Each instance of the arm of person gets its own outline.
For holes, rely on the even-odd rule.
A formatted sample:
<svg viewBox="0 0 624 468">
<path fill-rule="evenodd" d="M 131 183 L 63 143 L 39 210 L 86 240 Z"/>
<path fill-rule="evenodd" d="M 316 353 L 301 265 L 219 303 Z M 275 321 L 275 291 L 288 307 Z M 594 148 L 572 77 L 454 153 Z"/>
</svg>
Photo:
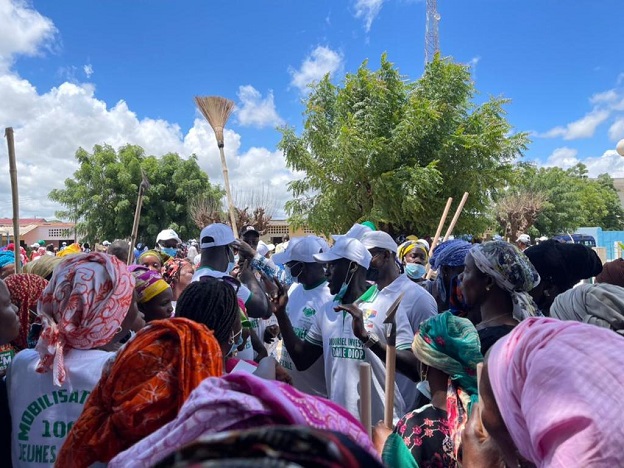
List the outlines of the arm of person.
<svg viewBox="0 0 624 468">
<path fill-rule="evenodd" d="M 250 329 L 250 337 L 252 345 L 253 350 L 255 351 L 257 355 L 255 359 L 254 358 L 255 362 L 261 362 L 259 361 L 268 356 L 268 353 L 263 343 L 253 329 Z"/>
<path fill-rule="evenodd" d="M 238 278 L 250 292 L 250 296 L 245 301 L 245 305 L 248 315 L 253 318 L 269 318 L 271 314 L 271 309 L 265 293 L 262 287 L 252 272 L 249 268 L 241 268 Z"/>
<path fill-rule="evenodd" d="M 400 344 L 404 344 L 399 339 L 405 332 L 405 326 L 409 326 L 406 318 L 397 319 L 397 336 L 396 359 L 396 370 L 416 382 L 420 381 L 420 365 L 418 360 L 410 349 L 406 349 Z M 355 336 L 363 343 L 369 342 L 370 335 L 365 328 L 363 314 L 362 310 L 353 304 L 342 304 L 337 307 L 337 310 L 343 310 L 349 313 L 353 318 L 353 331 Z M 387 345 L 381 341 L 377 341 L 368 348 L 385 363 Z M 397 318 L 399 315 L 399 311 L 397 311 Z"/>
<path fill-rule="evenodd" d="M 276 308 L 274 313 L 278 321 L 283 341 L 290 356 L 298 371 L 305 371 L 310 367 L 322 356 L 323 352 L 322 341 L 319 340 L 322 345 L 318 345 L 310 341 L 301 339 L 296 335 L 291 322 L 286 312 L 286 307 L 288 300 L 287 296 L 281 288 L 280 294 L 277 300 Z M 320 335 L 320 330 L 315 322 L 308 332 L 308 336 L 316 337 Z"/>
</svg>

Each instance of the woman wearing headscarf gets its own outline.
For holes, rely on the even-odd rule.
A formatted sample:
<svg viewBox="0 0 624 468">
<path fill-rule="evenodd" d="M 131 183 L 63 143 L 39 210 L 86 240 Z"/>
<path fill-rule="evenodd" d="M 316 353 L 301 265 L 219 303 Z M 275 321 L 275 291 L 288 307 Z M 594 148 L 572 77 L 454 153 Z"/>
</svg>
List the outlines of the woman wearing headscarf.
<svg viewBox="0 0 624 468">
<path fill-rule="evenodd" d="M 117 468 L 131 466 L 151 466 L 176 450 L 205 436 L 235 429 L 245 429 L 281 425 L 303 425 L 315 428 L 336 431 L 346 435 L 377 458 L 375 450 L 370 439 L 358 421 L 349 413 L 341 407 L 327 400 L 300 392 L 293 387 L 284 383 L 260 378 L 252 374 L 234 373 L 223 377 L 205 379 L 192 393 L 174 420 L 116 457 L 108 464 L 109 468 Z"/>
<path fill-rule="evenodd" d="M 164 265 L 171 257 L 163 252 L 153 249 L 144 252 L 139 256 L 138 260 L 138 264 L 144 266 L 149 269 L 160 273 Z"/>
<path fill-rule="evenodd" d="M 602 284 L 582 284 L 557 296 L 550 309 L 551 316 L 561 320 L 572 320 L 591 324 L 610 329 L 624 336 L 624 288 L 603 282 Z"/>
<path fill-rule="evenodd" d="M 2 250 L 0 253 L 0 279 L 4 279 L 15 272 L 15 255 L 13 251 L 6 250 Z"/>
<path fill-rule="evenodd" d="M 186 259 L 170 258 L 164 265 L 161 272 L 163 278 L 171 287 L 173 294 L 173 299 L 174 303 L 177 302 L 182 293 L 191 282 L 194 272 L 193 265 Z"/>
<path fill-rule="evenodd" d="M 88 396 L 100 377 L 103 367 L 112 354 L 98 349 L 125 338 L 138 313 L 133 304 L 134 280 L 125 266 L 115 258 L 99 253 L 67 256 L 59 265 L 55 274 L 43 292 L 37 310 L 42 320 L 43 329 L 35 350 L 25 349 L 16 355 L 7 373 L 8 396 L 12 422 L 12 461 L 14 467 L 37 466 L 53 466 L 61 446 L 72 424 L 78 417 Z"/>
<path fill-rule="evenodd" d="M 602 271 L 595 278 L 596 283 L 607 283 L 619 286 L 624 288 L 624 259 L 620 258 L 609 262 L 604 263 Z"/>
<path fill-rule="evenodd" d="M 202 325 L 183 318 L 154 321 L 141 330 L 121 351 L 110 368 L 105 370 L 100 381 L 94 389 L 82 413 L 74 425 L 58 457 L 57 465 L 64 467 L 88 467 L 97 462 L 106 462 L 174 419 L 191 392 L 207 377 L 219 377 L 223 371 L 223 360 L 220 347 L 212 332 Z"/>
<path fill-rule="evenodd" d="M 412 345 L 413 352 L 422 364 L 423 379 L 429 382 L 432 397 L 430 403 L 405 415 L 394 428 L 394 436 L 390 436 L 386 444 L 386 454 L 398 441 L 399 437 L 409 450 L 419 467 L 439 466 L 452 467 L 457 466 L 457 455 L 460 444 L 462 430 L 466 423 L 473 402 L 477 401 L 476 365 L 483 361 L 478 334 L 474 326 L 468 319 L 456 317 L 449 311 L 429 319 L 422 323 Z"/>
<path fill-rule="evenodd" d="M 541 278 L 540 283 L 531 291 L 531 295 L 543 315 L 549 315 L 549 309 L 556 296 L 572 288 L 582 280 L 597 276 L 602 270 L 602 262 L 594 250 L 586 246 L 579 244 L 564 243 L 550 239 L 528 248 L 524 252 L 534 266 Z"/>
<path fill-rule="evenodd" d="M 53 273 L 55 268 L 60 264 L 63 258 L 49 255 L 45 255 L 33 262 L 29 262 L 23 269 L 24 273 L 28 273 L 32 274 L 37 275 L 49 281 Z"/>
<path fill-rule="evenodd" d="M 624 467 L 624 429 L 617 409 L 621 407 L 621 396 L 624 391 L 624 339 L 611 331 L 587 324 L 541 317 L 526 319 L 508 335 L 495 344 L 486 359 L 480 382 L 480 402 L 473 414 L 464 434 L 463 449 L 465 466 L 489 466 L 498 453 L 508 466 L 567 467 Z"/>
<path fill-rule="evenodd" d="M 19 336 L 8 345 L 0 346 L 0 374 L 4 374 L 10 363 L 14 355 L 22 349 L 35 347 L 33 343 L 30 347 L 28 340 L 30 328 L 37 318 L 36 309 L 38 301 L 48 282 L 44 279 L 36 275 L 24 274 L 13 274 L 6 278 L 5 283 L 10 295 L 11 303 L 15 305 L 18 309 L 18 315 L 20 326 Z"/>
<path fill-rule="evenodd" d="M 20 336 L 13 342 L 16 352 L 26 348 L 34 348 L 28 342 L 28 336 L 31 326 L 37 319 L 37 304 L 48 283 L 48 281 L 38 275 L 23 273 L 9 276 L 5 281 L 11 296 L 11 302 L 17 306 L 19 310 L 20 328 Z"/>
<path fill-rule="evenodd" d="M 407 240 L 400 245 L 397 250 L 397 258 L 407 276 L 414 282 L 421 283 L 424 279 L 426 271 L 426 265 L 429 260 L 429 256 L 426 246 L 425 241 L 421 241 Z"/>
<path fill-rule="evenodd" d="M 460 278 L 462 294 L 467 304 L 480 312 L 480 316 L 474 319 L 481 342 L 481 350 L 483 354 L 501 337 L 508 333 L 522 320 L 531 316 L 539 315 L 539 310 L 528 293 L 540 283 L 540 277 L 528 258 L 515 245 L 502 241 L 492 241 L 481 244 L 475 244 L 466 257 L 465 268 Z"/>
<path fill-rule="evenodd" d="M 456 298 L 459 287 L 459 276 L 464 269 L 466 255 L 473 245 L 461 239 L 454 239 L 439 244 L 434 250 L 429 262 L 433 270 L 437 271 L 437 278 L 433 281 L 428 281 L 421 283 L 425 288 L 436 300 L 439 312 L 443 312 L 449 310 L 452 301 Z"/>
<path fill-rule="evenodd" d="M 170 318 L 174 310 L 172 304 L 173 293 L 168 283 L 164 281 L 159 272 L 147 268 L 140 265 L 131 265 L 128 269 L 135 278 L 136 284 L 135 288 L 137 295 L 137 299 L 139 310 L 144 314 L 146 322 L 150 322 L 156 320 Z"/>
</svg>

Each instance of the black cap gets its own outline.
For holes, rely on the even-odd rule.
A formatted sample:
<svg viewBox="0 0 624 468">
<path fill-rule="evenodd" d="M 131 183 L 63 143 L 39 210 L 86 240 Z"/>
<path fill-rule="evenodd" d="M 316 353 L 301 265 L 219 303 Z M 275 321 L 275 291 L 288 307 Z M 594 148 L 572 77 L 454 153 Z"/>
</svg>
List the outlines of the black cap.
<svg viewBox="0 0 624 468">
<path fill-rule="evenodd" d="M 254 233 L 259 236 L 260 234 L 258 230 L 252 225 L 247 225 L 242 228 L 240 232 L 240 236 L 242 237 L 250 233 Z"/>
</svg>

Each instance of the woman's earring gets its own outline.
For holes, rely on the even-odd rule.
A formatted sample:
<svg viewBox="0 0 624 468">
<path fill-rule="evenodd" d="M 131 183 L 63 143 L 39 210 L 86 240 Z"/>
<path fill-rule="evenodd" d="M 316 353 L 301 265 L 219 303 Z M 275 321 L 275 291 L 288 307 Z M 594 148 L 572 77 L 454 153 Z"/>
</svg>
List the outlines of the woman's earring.
<svg viewBox="0 0 624 468">
<path fill-rule="evenodd" d="M 485 288 L 487 292 L 489 292 L 491 288 L 491 286 L 489 285 L 487 286 L 485 287 L 487 288 Z"/>
<path fill-rule="evenodd" d="M 123 330 L 124 329 L 120 326 L 119 326 L 116 333 L 117 334 L 121 333 Z"/>
</svg>

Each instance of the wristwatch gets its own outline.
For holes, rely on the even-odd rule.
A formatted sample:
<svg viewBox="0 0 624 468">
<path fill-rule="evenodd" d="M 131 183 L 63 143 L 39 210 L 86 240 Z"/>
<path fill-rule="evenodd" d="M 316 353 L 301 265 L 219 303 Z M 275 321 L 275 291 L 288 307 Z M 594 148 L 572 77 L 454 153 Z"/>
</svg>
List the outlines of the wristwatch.
<svg viewBox="0 0 624 468">
<path fill-rule="evenodd" d="M 374 333 L 370 333 L 369 332 L 367 341 L 363 342 L 363 347 L 368 349 L 370 348 L 379 342 L 379 337 Z"/>
</svg>

